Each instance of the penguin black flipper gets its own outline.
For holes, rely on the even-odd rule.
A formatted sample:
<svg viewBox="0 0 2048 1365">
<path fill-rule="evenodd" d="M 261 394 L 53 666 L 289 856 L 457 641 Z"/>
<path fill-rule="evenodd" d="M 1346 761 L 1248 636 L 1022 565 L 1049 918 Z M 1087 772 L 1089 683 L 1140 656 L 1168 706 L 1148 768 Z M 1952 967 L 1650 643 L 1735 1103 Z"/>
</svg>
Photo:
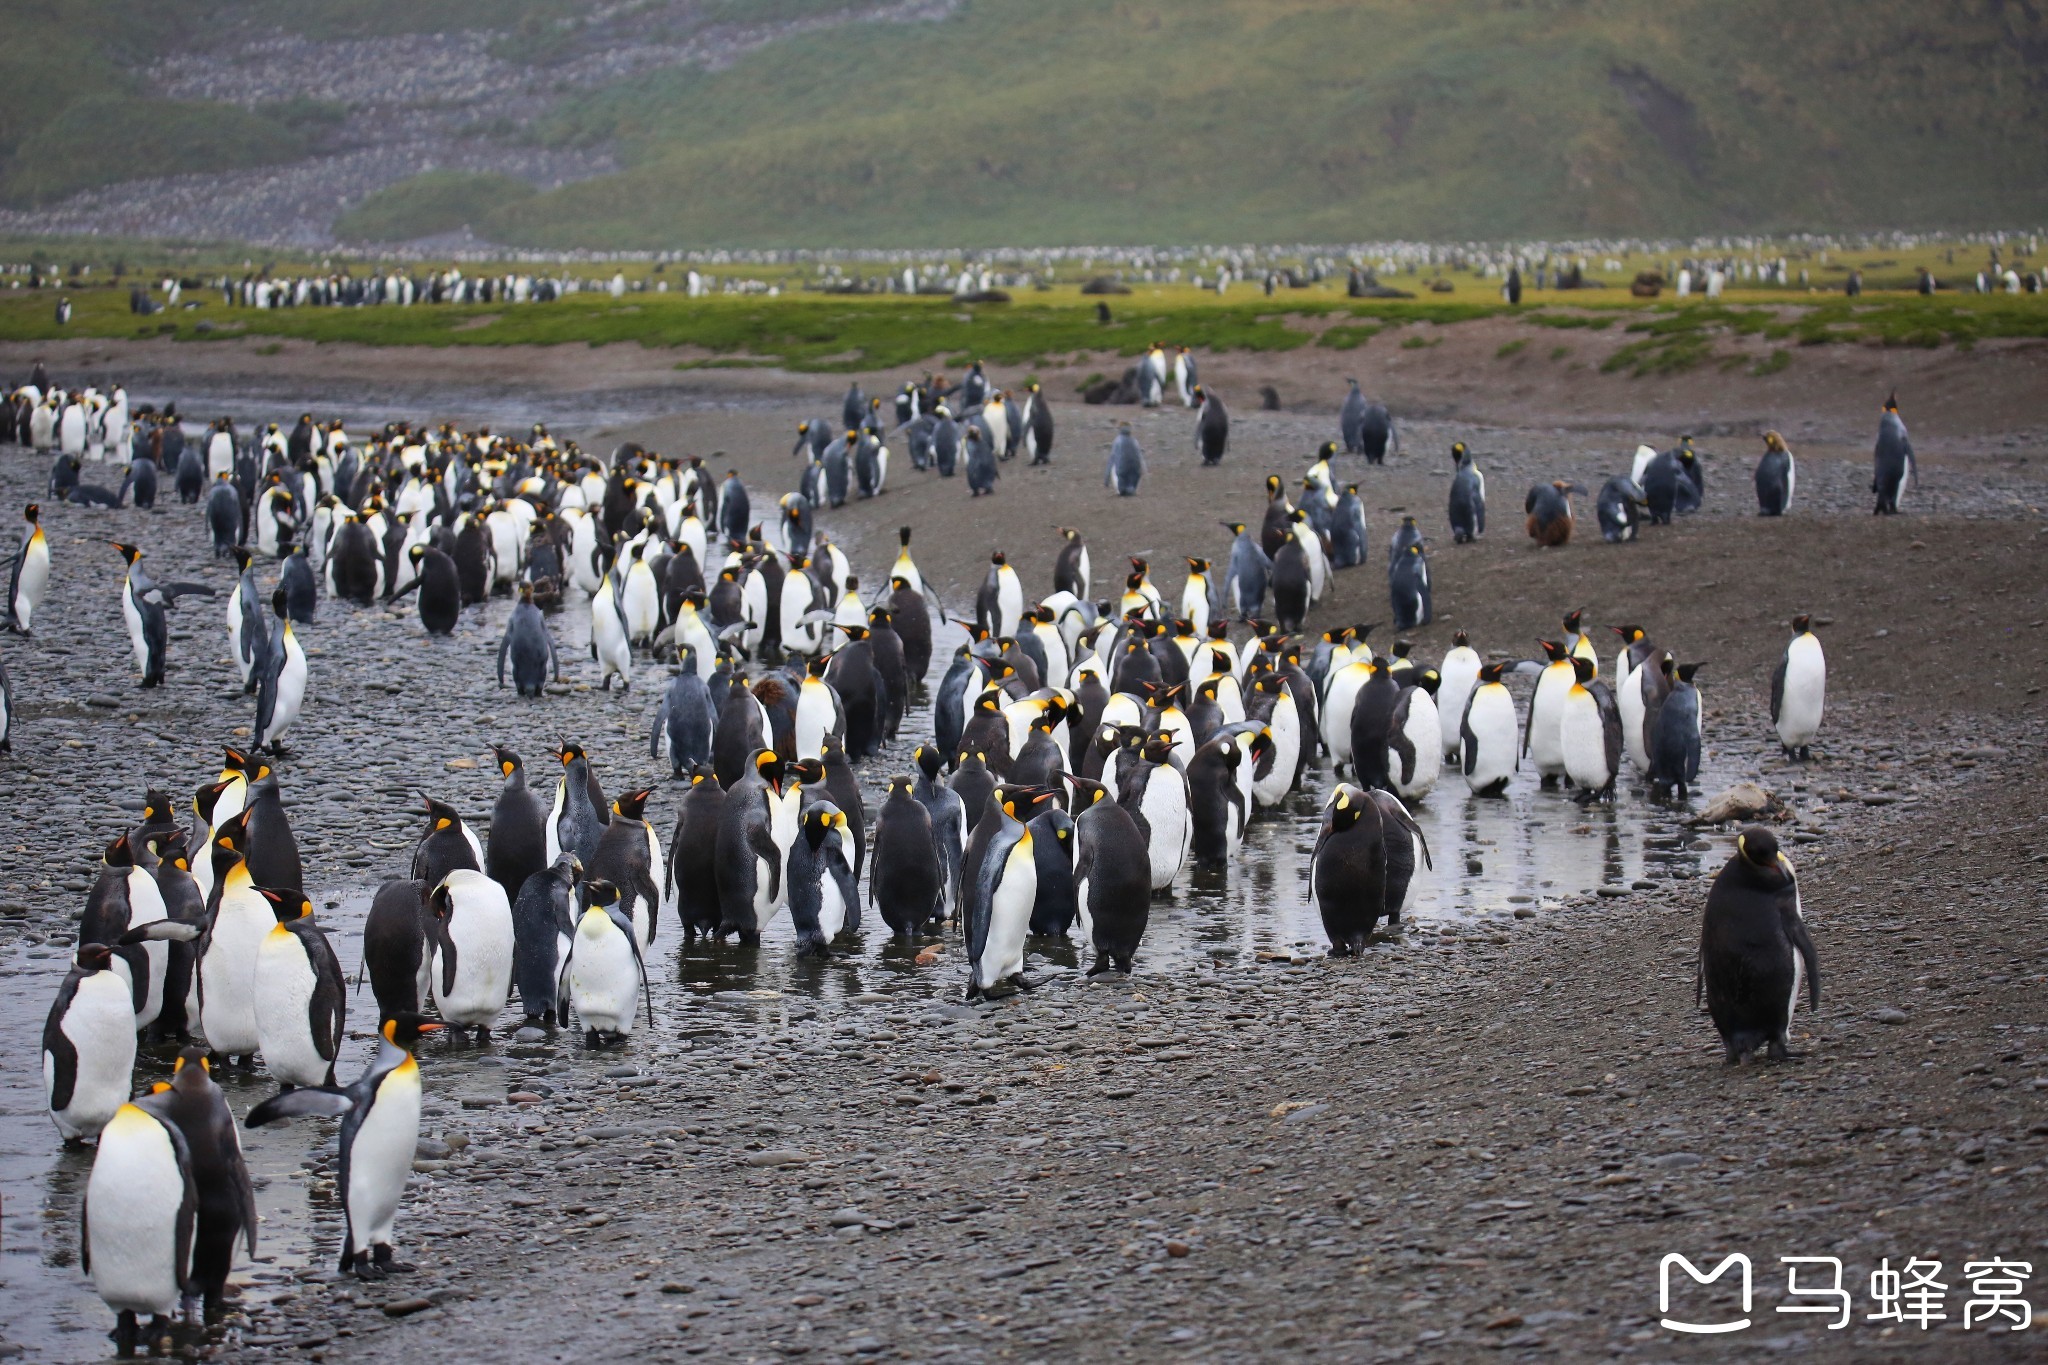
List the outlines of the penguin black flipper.
<svg viewBox="0 0 2048 1365">
<path fill-rule="evenodd" d="M 771 903 L 779 899 L 782 893 L 783 854 L 775 842 L 766 824 L 755 824 L 747 832 L 749 851 L 768 864 L 769 874 L 768 896 Z"/>
<path fill-rule="evenodd" d="M 1820 971 L 1815 950 L 1798 903 L 1795 874 L 1793 902 L 1783 917 L 1786 935 L 1799 954 L 1806 980 L 1809 1009 L 1817 1012 L 1820 1001 Z"/>
<path fill-rule="evenodd" d="M 605 907 L 606 915 L 625 937 L 630 947 L 641 978 L 649 1026 L 653 1026 L 655 1019 L 647 971 L 632 917 L 620 901 Z M 652 902 L 649 915 L 657 918 L 658 902 Z"/>
<path fill-rule="evenodd" d="M 1421 850 L 1425 866 L 1433 871 L 1433 862 L 1423 830 L 1414 820 L 1406 805 L 1393 793 L 1382 790 L 1372 794 L 1380 806 L 1383 817 L 1391 817 L 1415 839 Z"/>
<path fill-rule="evenodd" d="M 333 1086 L 302 1087 L 273 1096 L 261 1102 L 250 1111 L 244 1121 L 245 1127 L 256 1128 L 284 1118 L 301 1117 L 320 1117 L 333 1118 L 345 1116 L 355 1107 L 355 1101 L 345 1089 Z"/>
<path fill-rule="evenodd" d="M 1772 673 L 1769 714 L 1774 727 L 1779 720 L 1781 712 L 1789 658 L 1789 649 L 1780 658 Z"/>
</svg>

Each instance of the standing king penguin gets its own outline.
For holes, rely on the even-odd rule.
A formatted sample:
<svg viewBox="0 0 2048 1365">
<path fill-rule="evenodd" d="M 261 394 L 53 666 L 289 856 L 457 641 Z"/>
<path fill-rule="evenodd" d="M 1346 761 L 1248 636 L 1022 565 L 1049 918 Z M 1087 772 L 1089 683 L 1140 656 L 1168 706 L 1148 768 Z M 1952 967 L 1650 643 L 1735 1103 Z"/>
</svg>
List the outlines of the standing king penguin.
<svg viewBox="0 0 2048 1365">
<path fill-rule="evenodd" d="M 1763 1045 L 1772 1061 L 1784 1061 L 1789 1055 L 1789 1024 L 1804 980 L 1810 1010 L 1818 1010 L 1821 974 L 1803 915 L 1795 871 L 1770 829 L 1752 825 L 1738 835 L 1736 853 L 1717 875 L 1708 895 L 1703 921 L 1695 1006 L 1703 999 L 1724 1045 L 1726 1064 L 1734 1065 Z"/>
</svg>

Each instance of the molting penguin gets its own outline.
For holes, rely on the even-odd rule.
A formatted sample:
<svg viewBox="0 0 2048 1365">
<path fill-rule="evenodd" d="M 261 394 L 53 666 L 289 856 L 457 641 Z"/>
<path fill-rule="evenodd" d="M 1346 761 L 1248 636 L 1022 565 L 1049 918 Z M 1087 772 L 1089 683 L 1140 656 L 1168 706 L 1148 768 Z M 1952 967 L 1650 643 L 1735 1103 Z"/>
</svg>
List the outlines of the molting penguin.
<svg viewBox="0 0 2048 1365">
<path fill-rule="evenodd" d="M 1817 1010 L 1820 997 L 1820 975 L 1815 951 L 1804 920 L 1795 871 L 1770 829 L 1751 825 L 1738 836 L 1736 853 L 1717 875 L 1708 895 L 1703 920 L 1695 1008 L 1703 998 L 1724 1046 L 1727 1065 L 1735 1065 L 1761 1045 L 1772 1061 L 1788 1059 L 1789 1027 L 1804 976 L 1809 1010 Z"/>
<path fill-rule="evenodd" d="M 1603 484 L 1596 498 L 1596 515 L 1603 539 L 1609 543 L 1625 543 L 1636 540 L 1641 520 L 1639 510 L 1646 505 L 1642 489 L 1626 475 L 1614 475 Z"/>
<path fill-rule="evenodd" d="M 454 1029 L 475 1028 L 479 1042 L 488 1041 L 490 1027 L 502 1010 L 510 992 L 515 942 L 510 903 L 501 887 L 479 870 L 457 869 L 429 891 L 428 906 L 436 956 L 432 985 L 435 1004 L 442 1018 Z"/>
<path fill-rule="evenodd" d="M 1463 712 L 1460 727 L 1460 766 L 1470 789 L 1476 796 L 1502 795 L 1518 765 L 1518 726 L 1513 696 L 1502 681 L 1502 664 L 1486 664 L 1481 667 Z"/>
<path fill-rule="evenodd" d="M 619 889 L 599 877 L 583 882 L 586 906 L 577 920 L 566 966 L 569 1002 L 586 1031 L 586 1042 L 593 1047 L 621 1040 L 632 1032 L 644 997 L 651 1022 L 652 1007 L 641 944 L 632 918 L 620 903 Z"/>
<path fill-rule="evenodd" d="M 1109 451 L 1105 473 L 1105 487 L 1111 488 L 1121 497 L 1134 496 L 1146 471 L 1143 453 L 1128 423 L 1122 423 Z"/>
<path fill-rule="evenodd" d="M 1650 782 L 1653 793 L 1660 795 L 1674 787 L 1680 801 L 1687 797 L 1691 784 L 1697 781 L 1700 766 L 1703 710 L 1698 690 L 1692 681 L 1701 663 L 1687 663 L 1671 668 L 1668 655 L 1663 662 L 1668 675 L 1675 675 L 1670 690 L 1656 714 L 1650 749 Z"/>
<path fill-rule="evenodd" d="M 1760 516 L 1780 516 L 1790 509 L 1796 486 L 1796 465 L 1792 453 L 1779 433 L 1774 430 L 1764 432 L 1765 450 L 1756 467 L 1754 478 Z"/>
<path fill-rule="evenodd" d="M 981 425 L 971 424 L 964 427 L 965 449 L 965 472 L 971 496 L 978 497 L 985 493 L 992 494 L 998 477 L 996 454 L 986 431 Z M 941 473 L 946 473 L 942 454 Z"/>
<path fill-rule="evenodd" d="M 85 943 L 78 950 L 47 1017 L 43 1038 L 42 1060 L 46 1107 L 67 1146 L 97 1137 L 129 1098 L 136 1055 L 136 1018 L 131 968 L 107 944 Z"/>
<path fill-rule="evenodd" d="M 609 822 L 609 808 L 592 770 L 587 754 L 580 745 L 570 743 L 552 751 L 564 765 L 546 826 L 546 861 L 550 862 L 563 851 L 573 852 L 587 864 L 594 854 L 605 825 Z"/>
<path fill-rule="evenodd" d="M 520 756 L 506 747 L 493 745 L 493 753 L 504 780 L 492 811 L 483 869 L 504 888 L 509 899 L 517 897 L 527 878 L 547 866 L 545 829 L 549 812 L 543 800 L 529 786 Z"/>
<path fill-rule="evenodd" d="M 497 686 L 504 687 L 506 660 L 512 663 L 514 685 L 519 696 L 537 698 L 541 697 L 550 678 L 557 683 L 561 681 L 559 657 L 542 613 L 535 604 L 533 583 L 520 582 L 518 601 L 509 615 L 498 653 Z"/>
<path fill-rule="evenodd" d="M 1429 570 L 1423 545 L 1419 539 L 1401 548 L 1389 569 L 1389 591 L 1395 629 L 1406 630 L 1429 624 L 1434 618 Z"/>
<path fill-rule="evenodd" d="M 1528 535 L 1540 546 L 1556 547 L 1569 543 L 1573 528 L 1573 514 L 1569 497 L 1575 486 L 1562 480 L 1532 486 L 1525 499 Z"/>
<path fill-rule="evenodd" d="M 1454 543 L 1469 543 L 1483 536 L 1485 528 L 1485 480 L 1465 442 L 1456 442 L 1452 448 L 1454 471 L 1449 497 L 1448 520 L 1453 532 Z"/>
<path fill-rule="evenodd" d="M 422 1087 L 415 1058 L 399 1039 L 441 1028 L 441 1024 L 411 1016 L 383 1021 L 377 1053 L 361 1075 L 345 1088 L 303 1088 L 276 1095 L 253 1108 L 244 1122 L 253 1129 L 289 1116 L 339 1117 L 337 1189 L 345 1212 L 345 1232 L 339 1260 L 340 1270 L 370 1281 L 415 1269 L 395 1260 L 390 1236 L 418 1145 Z"/>
<path fill-rule="evenodd" d="M 1234 538 L 1226 575 L 1224 595 L 1227 606 L 1238 616 L 1248 618 L 1255 616 L 1262 610 L 1274 562 L 1243 522 L 1223 522 L 1224 527 L 1231 532 Z"/>
<path fill-rule="evenodd" d="M 1340 432 L 1346 454 L 1363 454 L 1363 434 L 1367 404 L 1356 378 L 1347 378 L 1348 391 L 1340 406 Z"/>
<path fill-rule="evenodd" d="M 1824 709 L 1826 682 L 1826 660 L 1810 616 L 1803 614 L 1792 619 L 1793 636 L 1773 673 L 1770 715 L 1785 753 L 1802 761 L 1811 759 L 1810 744 L 1819 731 Z"/>
<path fill-rule="evenodd" d="M 1893 515 L 1898 513 L 1901 494 L 1909 487 L 1917 488 L 1917 465 L 1906 427 L 1900 415 L 1894 392 L 1886 401 L 1874 450 L 1874 471 L 1871 489 L 1875 496 L 1874 515 Z"/>
<path fill-rule="evenodd" d="M 1357 484 L 1346 484 L 1332 512 L 1330 533 L 1331 549 L 1330 562 L 1332 568 L 1353 567 L 1365 561 L 1368 544 L 1368 536 L 1363 507 Z"/>
<path fill-rule="evenodd" d="M 271 1077 L 284 1087 L 332 1085 L 333 1066 L 343 1036 L 346 1005 L 346 985 L 339 963 L 323 930 L 314 920 L 312 905 L 303 895 L 263 889 L 261 894 L 272 903 L 277 922 L 261 944 L 257 958 L 254 1007 L 260 1049 Z"/>
<path fill-rule="evenodd" d="M 545 1027 L 550 1020 L 566 1024 L 569 1001 L 563 987 L 563 974 L 569 965 L 569 946 L 575 931 L 575 886 L 585 873 L 574 853 L 564 853 L 552 864 L 527 877 L 512 905 L 512 984 L 518 987 L 518 1003 L 526 1018 L 526 1027 Z"/>
</svg>

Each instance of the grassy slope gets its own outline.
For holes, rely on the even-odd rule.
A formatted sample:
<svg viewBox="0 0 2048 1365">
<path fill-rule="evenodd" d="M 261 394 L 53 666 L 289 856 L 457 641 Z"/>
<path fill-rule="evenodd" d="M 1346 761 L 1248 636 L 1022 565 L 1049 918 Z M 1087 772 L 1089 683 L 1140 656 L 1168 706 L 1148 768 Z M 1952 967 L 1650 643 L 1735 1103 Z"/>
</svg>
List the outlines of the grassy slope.
<svg viewBox="0 0 2048 1365">
<path fill-rule="evenodd" d="M 545 245 L 1024 243 L 1277 240 L 1671 233 L 1820 224 L 1907 226 L 2037 219 L 2048 206 L 2048 150 L 2036 136 L 2045 97 L 2005 24 L 1987 0 L 1934 6 L 1889 0 L 1785 6 L 1772 0 L 1176 0 L 974 0 L 939 24 L 858 24 L 781 41 L 719 72 L 665 72 L 589 94 L 554 117 L 545 133 L 562 142 L 618 140 L 630 169 L 504 210 L 492 222 L 503 239 Z"/>
<path fill-rule="evenodd" d="M 370 195 L 342 216 L 335 224 L 335 232 L 345 241 L 401 241 L 453 231 L 482 220 L 493 209 L 522 200 L 535 192 L 532 185 L 509 176 L 432 170 Z"/>
</svg>

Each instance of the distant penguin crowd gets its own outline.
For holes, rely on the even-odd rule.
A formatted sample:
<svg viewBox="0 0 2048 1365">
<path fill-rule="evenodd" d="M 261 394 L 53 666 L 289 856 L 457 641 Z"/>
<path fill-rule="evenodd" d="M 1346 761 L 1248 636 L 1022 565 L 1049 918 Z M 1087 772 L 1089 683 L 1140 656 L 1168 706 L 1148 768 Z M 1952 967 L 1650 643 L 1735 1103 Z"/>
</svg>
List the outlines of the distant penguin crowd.
<svg viewBox="0 0 2048 1365">
<path fill-rule="evenodd" d="M 1078 530 L 992 551 L 968 609 L 953 612 L 916 564 L 913 527 L 859 568 L 820 523 L 849 499 L 883 497 L 899 437 L 914 471 L 994 486 L 1005 461 L 1051 462 L 1053 417 L 1036 385 L 1004 391 L 976 364 L 956 385 L 934 374 L 883 400 L 851 387 L 837 416 L 798 424 L 796 489 L 770 505 L 718 454 L 673 458 L 628 442 L 599 457 L 536 426 L 520 436 L 395 422 L 358 437 L 333 418 L 245 427 L 223 416 L 189 439 L 174 409 L 123 416 L 125 447 L 201 519 L 232 588 L 157 575 L 139 528 L 120 541 L 118 594 L 141 687 L 172 686 L 219 663 L 170 658 L 170 614 L 224 609 L 226 663 L 256 710 L 249 737 L 183 801 L 150 789 L 135 827 L 111 832 L 42 1041 L 48 1112 L 63 1141 L 96 1144 L 80 1266 L 116 1315 L 116 1343 L 131 1352 L 218 1308 L 237 1248 L 257 1245 L 248 1175 L 215 1068 L 262 1066 L 279 1090 L 242 1117 L 253 1128 L 296 1116 L 334 1119 L 347 1176 L 339 1268 L 371 1280 L 405 1272 L 397 1228 L 420 1119 L 423 1038 L 469 1047 L 509 1029 L 571 1029 L 595 1052 L 656 1025 L 648 956 L 670 919 L 686 942 L 755 945 L 786 914 L 798 956 L 831 957 L 868 934 L 959 944 L 958 990 L 970 1002 L 1029 988 L 1032 939 L 1079 939 L 1094 975 L 1134 973 L 1159 899 L 1243 860 L 1247 831 L 1323 766 L 1332 777 L 1303 885 L 1336 957 L 1363 953 L 1438 872 L 1413 808 L 1460 778 L 1472 800 L 1499 796 L 1525 770 L 1556 800 L 1614 803 L 1637 781 L 1652 800 L 1690 798 L 1708 741 L 1699 661 L 1679 656 L 1643 624 L 1613 623 L 1606 657 L 1583 610 L 1561 613 L 1535 659 L 1479 650 L 1464 631 L 1433 665 L 1399 636 L 1436 618 L 1426 533 L 1410 514 L 1385 542 L 1390 624 L 1310 625 L 1334 574 L 1373 560 L 1359 486 L 1334 472 L 1339 460 L 1400 458 L 1395 423 L 1354 384 L 1299 484 L 1274 473 L 1215 554 L 1189 554 L 1177 585 L 1139 556 L 1094 557 Z M 280 770 L 312 701 L 306 645 L 323 612 L 407 601 L 433 636 L 495 596 L 513 604 L 492 662 L 497 682 L 544 707 L 564 683 L 550 615 L 588 610 L 590 675 L 642 701 L 652 785 L 607 791 L 585 748 L 562 740 L 539 775 L 511 744 L 497 748 L 493 791 L 424 796 L 412 860 L 378 887 L 361 932 L 361 962 L 377 1006 L 377 1052 L 357 1076 L 336 1074 L 350 993 L 307 888 Z M 1818 1003 L 1819 970 L 1789 860 L 1767 828 L 1749 828 L 1709 892 L 1699 953 L 1701 998 L 1731 1060 L 1783 1053 L 1797 995 Z M 1703 459 L 1686 439 L 1610 480 L 1596 503 L 1605 537 L 1622 541 L 1700 505 Z M 1789 761 L 1813 760 L 1827 701 L 1822 617 L 1798 615 L 1774 668 L 1768 722 Z M 4 624 L 22 634 L 42 629 L 51 574 L 93 570 L 53 562 L 42 503 L 28 504 L 12 569 Z M 15 392 L 11 434 L 39 453 L 62 446 L 70 402 L 42 376 Z M 1455 545 L 1485 537 L 1485 474 L 1463 443 L 1454 446 L 1448 517 Z M 1916 477 L 1895 399 L 1881 419 L 1872 492 L 1888 514 Z M 1229 431 L 1220 401 L 1163 351 L 1159 385 L 1184 380 L 1203 464 L 1224 459 Z M 1760 514 L 1786 516 L 1796 484 L 1790 449 L 1771 431 L 1755 475 Z M 1546 546 L 1570 542 L 1572 485 L 1530 491 L 1529 533 Z M 1106 494 L 1140 497 L 1146 459 L 1126 424 L 1105 456 Z M 174 1079 L 135 1094 L 137 1047 L 179 1050 Z M 14 692 L 0 666 L 0 750 L 13 740 Z M 967 632 L 928 687 L 939 627 Z M 914 700 L 929 700 L 930 733 L 903 733 Z M 863 798 L 863 769 L 887 794 Z"/>
</svg>

